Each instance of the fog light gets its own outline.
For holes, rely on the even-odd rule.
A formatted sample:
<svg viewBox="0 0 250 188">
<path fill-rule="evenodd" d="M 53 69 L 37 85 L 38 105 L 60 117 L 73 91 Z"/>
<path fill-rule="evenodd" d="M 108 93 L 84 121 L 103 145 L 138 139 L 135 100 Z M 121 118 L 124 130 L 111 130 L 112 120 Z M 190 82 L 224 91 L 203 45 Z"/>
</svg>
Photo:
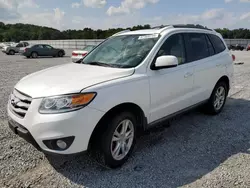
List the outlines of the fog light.
<svg viewBox="0 0 250 188">
<path fill-rule="evenodd" d="M 66 141 L 65 143 L 63 140 L 57 140 L 56 142 L 57 146 L 61 149 L 66 149 L 67 147 Z"/>
<path fill-rule="evenodd" d="M 43 142 L 48 148 L 52 150 L 63 151 L 67 149 L 71 146 L 73 142 L 75 137 L 74 136 L 70 136 L 68 137 L 61 138 L 50 140 L 43 140 Z"/>
</svg>

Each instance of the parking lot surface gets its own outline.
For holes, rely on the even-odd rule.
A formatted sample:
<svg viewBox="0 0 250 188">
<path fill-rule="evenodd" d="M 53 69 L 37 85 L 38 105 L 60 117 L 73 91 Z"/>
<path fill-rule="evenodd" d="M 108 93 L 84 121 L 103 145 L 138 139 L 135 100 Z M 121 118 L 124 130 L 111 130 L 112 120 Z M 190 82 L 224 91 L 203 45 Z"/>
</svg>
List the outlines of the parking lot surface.
<svg viewBox="0 0 250 188">
<path fill-rule="evenodd" d="M 237 62 L 244 62 L 244 64 L 234 65 L 235 71 L 235 80 L 225 107 L 223 112 L 217 116 L 208 116 L 196 110 L 179 117 L 171 123 L 171 127 L 168 128 L 163 126 L 148 131 L 139 138 L 134 153 L 128 162 L 121 169 L 111 170 L 103 167 L 96 163 L 88 154 L 73 156 L 46 156 L 42 153 L 38 151 L 31 145 L 11 132 L 8 127 L 7 122 L 6 106 L 8 97 L 14 86 L 22 77 L 33 72 L 49 67 L 70 62 L 70 57 L 58 58 L 49 58 L 27 59 L 19 55 L 11 56 L 4 55 L 0 51 L 0 187 L 105 187 L 109 188 L 116 187 L 195 187 L 199 188 L 204 187 L 250 187 L 250 52 L 233 52 L 236 56 Z"/>
</svg>

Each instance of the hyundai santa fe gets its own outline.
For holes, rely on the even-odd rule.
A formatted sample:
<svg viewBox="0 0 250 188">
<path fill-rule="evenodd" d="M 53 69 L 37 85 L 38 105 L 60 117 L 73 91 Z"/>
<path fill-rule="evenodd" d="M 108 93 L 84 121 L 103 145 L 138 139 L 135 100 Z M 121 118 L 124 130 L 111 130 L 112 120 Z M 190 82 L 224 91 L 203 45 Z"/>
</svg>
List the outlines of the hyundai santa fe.
<svg viewBox="0 0 250 188">
<path fill-rule="evenodd" d="M 215 115 L 222 111 L 232 82 L 233 72 L 233 58 L 221 35 L 212 30 L 205 28 L 191 28 L 187 26 L 170 25 L 164 27 L 135 31 L 122 31 L 110 37 L 100 44 L 79 62 L 52 67 L 29 75 L 21 79 L 15 86 L 9 98 L 8 106 L 9 124 L 10 128 L 17 134 L 45 153 L 64 154 L 72 154 L 90 150 L 97 151 L 99 161 L 112 168 L 118 167 L 125 163 L 133 149 L 138 131 L 147 129 L 189 109 L 202 105 L 205 111 Z"/>
</svg>

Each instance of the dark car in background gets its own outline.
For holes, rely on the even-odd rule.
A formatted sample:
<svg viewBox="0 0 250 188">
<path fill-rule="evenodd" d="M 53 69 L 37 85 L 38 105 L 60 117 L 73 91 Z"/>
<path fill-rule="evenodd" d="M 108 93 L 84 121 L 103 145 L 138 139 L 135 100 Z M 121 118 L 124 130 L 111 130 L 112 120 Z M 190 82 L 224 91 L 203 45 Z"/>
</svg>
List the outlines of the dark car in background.
<svg viewBox="0 0 250 188">
<path fill-rule="evenodd" d="M 242 51 L 246 48 L 244 46 L 237 44 L 235 45 L 231 45 L 228 47 L 230 51 L 231 50 L 238 50 Z"/>
<path fill-rule="evenodd" d="M 25 48 L 21 53 L 28 58 L 33 57 L 31 58 L 36 58 L 40 56 L 46 56 L 59 57 L 63 57 L 65 55 L 65 51 L 63 49 L 55 48 L 49 45 L 45 44 L 34 44 L 36 45 L 32 45 Z"/>
</svg>

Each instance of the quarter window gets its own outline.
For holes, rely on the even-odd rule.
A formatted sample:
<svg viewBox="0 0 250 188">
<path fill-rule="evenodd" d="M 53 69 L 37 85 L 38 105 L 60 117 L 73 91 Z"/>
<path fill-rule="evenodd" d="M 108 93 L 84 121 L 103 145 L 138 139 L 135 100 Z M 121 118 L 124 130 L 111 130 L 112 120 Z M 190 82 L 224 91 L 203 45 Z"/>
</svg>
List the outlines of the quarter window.
<svg viewBox="0 0 250 188">
<path fill-rule="evenodd" d="M 210 57 L 211 55 L 212 57 L 215 53 L 214 47 L 213 47 L 212 43 L 211 43 L 209 38 L 207 37 L 209 36 L 206 36 L 207 44 Z"/>
<path fill-rule="evenodd" d="M 224 44 L 221 39 L 217 36 L 215 35 L 210 34 L 208 35 L 214 47 L 216 54 L 217 54 L 225 50 L 226 48 Z"/>
<path fill-rule="evenodd" d="M 187 39 L 189 43 L 189 53 L 190 61 L 194 61 L 199 60 L 205 58 L 209 56 L 209 50 L 208 48 L 205 34 L 199 33 L 188 33 L 187 35 Z"/>
<path fill-rule="evenodd" d="M 177 57 L 179 65 L 180 64 L 186 63 L 185 49 L 183 37 L 181 34 L 175 34 L 171 36 L 164 42 L 164 43 L 157 54 L 157 57 L 168 55 L 172 55 Z"/>
</svg>

